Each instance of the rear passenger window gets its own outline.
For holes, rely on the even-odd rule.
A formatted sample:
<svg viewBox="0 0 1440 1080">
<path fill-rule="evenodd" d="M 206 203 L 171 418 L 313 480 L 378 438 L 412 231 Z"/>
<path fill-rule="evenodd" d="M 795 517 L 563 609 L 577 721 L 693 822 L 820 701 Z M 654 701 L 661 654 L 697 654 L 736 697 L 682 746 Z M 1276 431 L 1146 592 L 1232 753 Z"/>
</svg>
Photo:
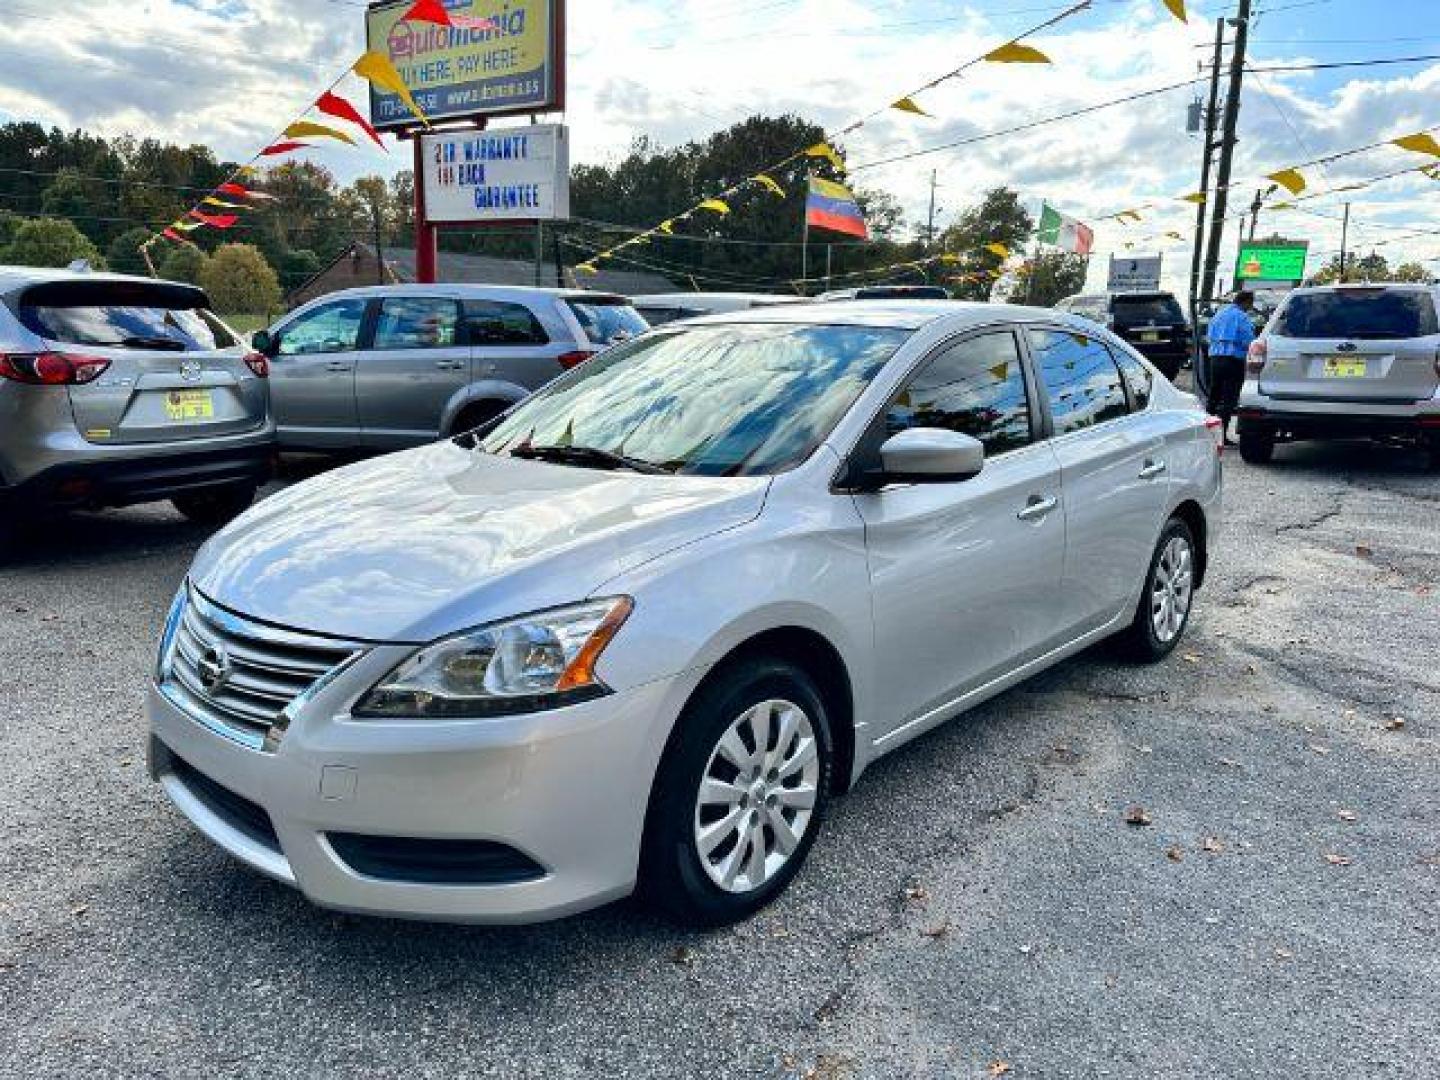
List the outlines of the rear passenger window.
<svg viewBox="0 0 1440 1080">
<path fill-rule="evenodd" d="M 887 435 L 913 427 L 942 428 L 973 436 L 982 442 L 990 456 L 1030 444 L 1032 438 L 1028 396 L 1015 335 L 1005 331 L 969 338 L 950 347 L 925 364 L 897 396 L 886 415 Z"/>
<path fill-rule="evenodd" d="M 1153 391 L 1153 375 L 1149 369 L 1131 354 L 1121 349 L 1111 347 L 1110 350 L 1120 369 L 1122 376 L 1129 391 L 1132 411 L 1140 411 L 1147 408 Z"/>
<path fill-rule="evenodd" d="M 466 300 L 463 305 L 470 343 L 485 345 L 540 345 L 549 343 L 549 336 L 533 312 L 523 304 L 484 300 Z"/>
<path fill-rule="evenodd" d="M 375 330 L 373 348 L 377 350 L 397 350 L 451 347 L 457 343 L 458 305 L 454 300 L 422 297 L 391 298 L 382 301 Z"/>
<path fill-rule="evenodd" d="M 1096 339 L 1074 332 L 1032 328 L 1028 333 L 1048 396 L 1056 435 L 1061 435 L 1127 415 L 1129 406 L 1117 366 L 1108 349 Z"/>
</svg>

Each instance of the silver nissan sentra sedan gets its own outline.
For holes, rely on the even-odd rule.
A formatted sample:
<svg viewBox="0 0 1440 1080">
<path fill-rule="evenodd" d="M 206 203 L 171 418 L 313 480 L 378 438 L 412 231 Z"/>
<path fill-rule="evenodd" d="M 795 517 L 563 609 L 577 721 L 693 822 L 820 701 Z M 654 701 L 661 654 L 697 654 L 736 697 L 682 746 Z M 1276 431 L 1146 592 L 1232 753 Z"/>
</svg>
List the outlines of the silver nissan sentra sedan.
<svg viewBox="0 0 1440 1080">
<path fill-rule="evenodd" d="M 748 310 L 660 330 L 602 353 L 475 432 L 330 473 L 263 501 L 203 547 L 169 612 L 149 700 L 151 773 L 199 830 L 242 861 L 333 909 L 439 920 L 521 923 L 566 915 L 639 890 L 677 920 L 713 925 L 749 916 L 785 889 L 813 845 L 828 804 L 882 754 L 1091 643 L 1114 636 L 1138 659 L 1161 660 L 1182 637 L 1219 526 L 1221 467 L 1216 431 L 1194 401 L 1096 324 L 1049 310 L 942 302 L 855 302 Z"/>
</svg>

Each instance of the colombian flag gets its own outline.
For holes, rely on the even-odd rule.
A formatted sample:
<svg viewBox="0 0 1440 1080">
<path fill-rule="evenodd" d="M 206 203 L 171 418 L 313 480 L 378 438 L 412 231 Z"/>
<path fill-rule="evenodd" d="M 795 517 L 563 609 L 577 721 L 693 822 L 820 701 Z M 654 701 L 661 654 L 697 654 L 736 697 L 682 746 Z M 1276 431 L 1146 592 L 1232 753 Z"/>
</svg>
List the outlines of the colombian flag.
<svg viewBox="0 0 1440 1080">
<path fill-rule="evenodd" d="M 862 212 L 851 191 L 842 184 L 819 178 L 811 177 L 809 183 L 809 190 L 806 209 L 806 220 L 809 227 L 824 229 L 868 240 L 868 231 Z"/>
</svg>

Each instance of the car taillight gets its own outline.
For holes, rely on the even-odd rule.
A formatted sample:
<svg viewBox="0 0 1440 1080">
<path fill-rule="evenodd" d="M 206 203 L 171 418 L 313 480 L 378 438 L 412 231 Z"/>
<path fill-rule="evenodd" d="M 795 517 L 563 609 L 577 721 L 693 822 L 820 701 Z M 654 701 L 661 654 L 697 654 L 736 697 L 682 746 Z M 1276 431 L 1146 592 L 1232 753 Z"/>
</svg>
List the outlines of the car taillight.
<svg viewBox="0 0 1440 1080">
<path fill-rule="evenodd" d="M 1216 440 L 1216 450 L 1217 456 L 1223 456 L 1225 447 L 1224 434 L 1222 421 L 1217 416 L 1207 416 L 1205 422 L 1206 429 L 1212 433 Z"/>
<path fill-rule="evenodd" d="M 579 350 L 565 353 L 557 357 L 557 361 L 565 370 L 569 370 L 592 358 L 596 354 L 592 351 Z"/>
<path fill-rule="evenodd" d="M 268 378 L 269 372 L 269 361 L 266 355 L 257 351 L 253 351 L 244 356 L 243 361 L 258 378 Z"/>
<path fill-rule="evenodd" d="M 33 385 L 77 385 L 91 382 L 100 376 L 110 365 L 111 361 L 105 358 L 79 354 L 52 352 L 9 354 L 0 353 L 0 378 Z"/>
<path fill-rule="evenodd" d="M 1257 338 L 1251 345 L 1248 351 L 1246 366 L 1246 374 L 1250 377 L 1258 377 L 1264 370 L 1268 357 L 1268 346 L 1263 338 Z"/>
</svg>

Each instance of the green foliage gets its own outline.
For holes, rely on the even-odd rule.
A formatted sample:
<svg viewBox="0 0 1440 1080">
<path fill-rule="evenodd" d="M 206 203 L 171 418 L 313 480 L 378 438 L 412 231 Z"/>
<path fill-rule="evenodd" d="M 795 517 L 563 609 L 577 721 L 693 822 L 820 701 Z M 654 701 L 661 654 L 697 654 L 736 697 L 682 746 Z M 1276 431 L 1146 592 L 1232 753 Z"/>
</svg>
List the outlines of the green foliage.
<svg viewBox="0 0 1440 1080">
<path fill-rule="evenodd" d="M 301 286 L 321 270 L 323 264 L 316 253 L 307 249 L 297 249 L 286 252 L 280 261 L 278 271 L 279 281 L 283 292 L 288 293 Z"/>
<path fill-rule="evenodd" d="M 103 269 L 105 264 L 95 246 L 75 225 L 68 221 L 45 218 L 24 220 L 14 231 L 12 239 L 0 256 L 0 262 L 37 267 L 64 267 L 75 260 L 86 259 L 94 269 Z"/>
<path fill-rule="evenodd" d="M 1000 243 L 1018 255 L 1028 241 L 1033 228 L 1032 218 L 1022 205 L 1016 192 L 1003 186 L 988 190 L 979 203 L 964 210 L 952 225 L 945 229 L 940 238 L 940 249 L 956 254 L 960 259 L 954 268 L 958 276 L 981 275 L 982 280 L 957 281 L 953 292 L 958 300 L 988 300 L 992 281 L 1003 261 L 999 255 L 986 249 L 989 244 Z"/>
<path fill-rule="evenodd" d="M 1348 283 L 1367 282 L 1381 283 L 1388 282 L 1429 283 L 1433 276 L 1419 262 L 1406 262 L 1392 268 L 1384 256 L 1372 251 L 1369 255 L 1361 256 L 1351 253 L 1346 255 L 1343 280 Z M 1342 280 L 1340 255 L 1333 256 L 1309 280 L 1311 284 L 1322 285 L 1335 283 Z"/>
<path fill-rule="evenodd" d="M 199 284 L 201 273 L 208 259 L 207 255 L 196 247 L 186 245 L 170 248 L 157 268 L 160 276 L 165 279 L 193 284 Z"/>
<path fill-rule="evenodd" d="M 229 243 L 221 246 L 205 262 L 199 272 L 199 283 L 207 293 L 215 310 L 223 316 L 265 315 L 277 309 L 282 295 L 275 272 L 256 247 L 248 244 Z"/>
<path fill-rule="evenodd" d="M 1421 263 L 1411 261 L 1400 264 L 1391 272 L 1391 281 L 1410 283 L 1427 283 L 1431 281 L 1432 276 Z"/>
<path fill-rule="evenodd" d="M 106 261 L 110 270 L 120 273 L 140 275 L 148 275 L 150 271 L 140 251 L 140 246 L 154 235 L 150 229 L 141 227 L 128 230 L 116 237 L 106 249 Z"/>
<path fill-rule="evenodd" d="M 1088 271 L 1088 259 L 1082 255 L 1061 252 L 1042 254 L 1028 261 L 1008 299 L 1009 303 L 1020 303 L 1043 307 L 1051 307 L 1059 300 L 1082 291 Z"/>
</svg>

